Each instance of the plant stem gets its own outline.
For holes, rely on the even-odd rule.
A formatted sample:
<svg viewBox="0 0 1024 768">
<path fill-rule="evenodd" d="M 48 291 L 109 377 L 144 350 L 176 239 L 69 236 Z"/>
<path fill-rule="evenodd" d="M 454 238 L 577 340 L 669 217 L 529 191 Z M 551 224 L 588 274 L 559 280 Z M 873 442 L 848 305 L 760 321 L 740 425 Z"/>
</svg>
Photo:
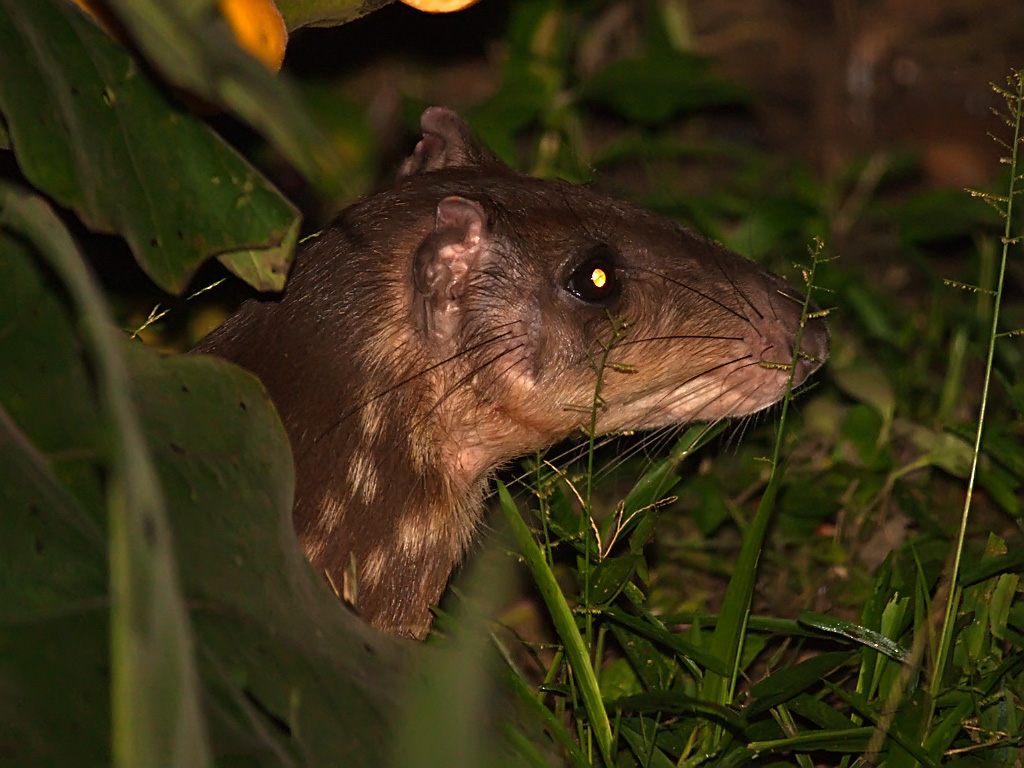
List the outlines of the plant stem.
<svg viewBox="0 0 1024 768">
<path fill-rule="evenodd" d="M 1011 87 L 1015 88 L 1015 93 L 999 91 L 1007 98 L 1014 133 L 1008 161 L 1010 172 L 1010 180 L 1004 215 L 1005 223 L 1002 241 L 1003 246 L 992 313 L 987 356 L 971 466 L 954 554 L 940 644 L 929 688 L 932 714 L 927 721 L 933 721 L 935 702 L 939 692 L 952 641 L 956 609 L 959 604 L 962 590 L 958 584 L 959 571 L 981 448 L 987 403 L 995 352 L 995 344 L 998 333 L 1000 310 L 1009 247 L 1014 241 L 1012 234 L 1012 218 L 1014 197 L 1021 191 L 1018 187 L 1018 160 L 1021 141 L 1020 129 L 1024 107 L 1024 70 L 1018 70 L 1010 78 Z"/>
</svg>

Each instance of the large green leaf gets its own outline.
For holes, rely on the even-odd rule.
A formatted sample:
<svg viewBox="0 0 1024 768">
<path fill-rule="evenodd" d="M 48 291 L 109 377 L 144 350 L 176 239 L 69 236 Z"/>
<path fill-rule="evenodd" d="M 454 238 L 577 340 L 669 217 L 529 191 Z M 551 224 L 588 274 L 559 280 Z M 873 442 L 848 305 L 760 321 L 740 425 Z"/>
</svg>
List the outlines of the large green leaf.
<svg viewBox="0 0 1024 768">
<path fill-rule="evenodd" d="M 202 713 L 189 624 L 178 582 L 162 494 L 157 485 L 127 385 L 127 374 L 119 351 L 124 339 L 109 323 L 104 301 L 65 229 L 43 200 L 5 185 L 0 187 L 0 226 L 5 232 L 33 243 L 45 257 L 54 281 L 59 281 L 68 315 L 77 320 L 83 357 L 94 380 L 97 417 L 104 422 L 104 450 L 95 456 L 103 475 L 108 526 L 111 734 L 112 762 L 120 766 L 208 766 L 212 760 Z M 8 478 L 18 500 L 30 502 L 16 511 L 14 518 L 39 516 L 48 510 L 31 497 L 35 491 L 51 497 L 60 497 L 60 486 L 43 472 L 36 472 L 30 487 L 9 469 Z M 17 422 L 32 423 L 21 414 L 45 406 L 37 400 L 49 393 L 35 386 L 14 400 L 8 433 L 17 434 Z M 33 280 L 34 266 L 18 242 L 7 249 L 17 284 L 43 286 L 42 280 Z M 31 364 L 23 344 L 14 346 L 15 364 Z M 16 442 L 31 451 L 30 434 Z M 78 424 L 65 423 L 65 433 L 74 434 Z M 91 561 L 98 552 L 90 545 L 85 552 Z M 44 349 L 27 349 L 29 355 L 47 354 Z M 64 513 L 64 521 L 81 518 Z M 19 585 L 8 585 L 15 594 Z M 75 601 L 70 608 L 82 610 Z"/>
<path fill-rule="evenodd" d="M 30 3 L 0 0 L 0 105 L 21 170 L 31 182 L 63 206 L 72 208 L 91 229 L 124 235 L 142 268 L 164 289 L 179 293 L 200 263 L 213 255 L 259 290 L 281 289 L 298 232 L 299 217 L 295 209 L 249 164 L 199 120 L 175 106 L 142 66 L 79 10 L 69 4 L 43 0 Z"/>
<path fill-rule="evenodd" d="M 87 372 L 71 336 L 68 318 L 55 310 L 55 298 L 42 288 L 41 275 L 20 268 L 26 247 L 0 233 L 0 359 L 5 361 L 4 375 L 0 376 L 0 595 L 0 622 L 14 621 L 79 600 L 106 600 L 106 540 L 100 472 L 104 438 Z M 39 403 L 43 392 L 49 398 L 45 406 Z"/>
<path fill-rule="evenodd" d="M 280 747 L 312 765 L 366 761 L 379 754 L 399 686 L 400 661 L 412 661 L 401 643 L 371 630 L 343 608 L 304 559 L 291 528 L 292 468 L 286 437 L 262 387 L 251 376 L 219 360 L 206 357 L 159 358 L 140 346 L 129 356 L 142 419 L 168 501 L 185 590 L 192 602 L 192 618 L 208 669 L 206 677 L 226 683 L 239 709 L 234 727 L 245 731 L 247 719 L 263 723 Z M 346 723 L 344 740 L 339 740 L 337 723 Z"/>
<path fill-rule="evenodd" d="M 0 689 L 0 753 L 10 765 L 109 764 L 109 704 L 110 668 L 107 629 L 108 614 L 105 517 L 101 474 L 107 439 L 91 377 L 74 331 L 74 322 L 50 273 L 32 267 L 29 245 L 0 228 L 0 358 L 4 361 L 0 383 Z M 75 733 L 63 740 L 52 735 L 69 732 L 69 726 Z"/>
<path fill-rule="evenodd" d="M 110 680 L 107 629 L 107 607 L 100 603 L 23 619 L 17 622 L 0 621 L 0 681 L 4 692 L 0 699 L 0 751 L 5 765 L 21 768 L 48 766 L 110 766 L 109 690 Z M 4 507 L 5 518 L 10 508 Z"/>
</svg>

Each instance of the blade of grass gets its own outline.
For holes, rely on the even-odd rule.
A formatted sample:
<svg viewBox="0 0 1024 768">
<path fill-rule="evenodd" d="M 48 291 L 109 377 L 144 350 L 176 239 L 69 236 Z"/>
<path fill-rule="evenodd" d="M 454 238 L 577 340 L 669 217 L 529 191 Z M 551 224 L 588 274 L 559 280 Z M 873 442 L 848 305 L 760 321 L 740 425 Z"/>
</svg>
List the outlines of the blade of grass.
<svg viewBox="0 0 1024 768">
<path fill-rule="evenodd" d="M 771 713 L 776 722 L 785 733 L 792 738 L 797 738 L 804 735 L 799 732 L 796 724 L 788 708 L 784 705 L 780 705 L 773 709 Z M 798 751 L 794 756 L 800 768 L 815 768 L 807 754 Z"/>
<path fill-rule="evenodd" d="M 704 699 L 723 706 L 730 701 L 738 672 L 738 665 L 756 578 L 759 557 L 783 473 L 773 473 L 759 504 L 753 520 L 745 534 L 733 576 L 728 584 L 722 607 L 710 644 L 720 659 L 732 672 L 726 677 L 710 671 L 705 679 Z"/>
<path fill-rule="evenodd" d="M 853 691 L 847 691 L 825 679 L 824 684 L 835 696 L 841 699 L 861 718 L 871 723 L 872 741 L 867 747 L 868 752 L 881 751 L 886 739 L 898 744 L 922 765 L 928 768 L 936 768 L 937 764 L 921 745 L 920 739 L 909 738 L 893 724 L 891 714 L 881 711 L 862 695 Z"/>
<path fill-rule="evenodd" d="M 748 743 L 748 748 L 756 752 L 777 751 L 822 751 L 858 753 L 864 751 L 874 730 L 873 727 L 867 726 L 847 729 L 811 731 L 794 737 Z"/>
<path fill-rule="evenodd" d="M 499 481 L 497 485 L 500 504 L 520 552 L 544 600 L 556 630 L 562 642 L 602 757 L 607 765 L 612 765 L 612 734 L 609 718 L 600 694 L 596 674 L 571 609 L 566 601 L 544 556 L 523 520 L 505 485 Z"/>
<path fill-rule="evenodd" d="M 799 617 L 800 623 L 828 633 L 845 637 L 867 647 L 874 649 L 901 663 L 907 659 L 907 651 L 896 642 L 880 633 L 859 625 L 825 614 L 808 611 L 802 611 Z"/>
<path fill-rule="evenodd" d="M 726 428 L 726 421 L 710 425 L 706 424 L 690 427 L 671 449 L 669 456 L 659 461 L 642 475 L 627 495 L 623 503 L 624 514 L 627 515 L 656 503 L 661 498 L 679 481 L 678 470 L 683 460 L 702 447 Z"/>
<path fill-rule="evenodd" d="M 590 407 L 590 417 L 583 513 L 589 520 L 593 521 L 592 497 L 598 416 L 606 408 L 601 394 L 603 387 L 605 372 L 609 364 L 609 356 L 615 345 L 626 332 L 626 323 L 609 315 L 612 331 L 611 335 L 596 366 L 597 377 L 592 401 Z M 593 621 L 590 581 L 592 569 L 590 562 L 593 549 L 589 543 L 591 534 L 588 530 L 583 542 L 583 567 L 581 571 L 583 581 L 584 637 L 585 646 L 588 652 L 593 648 Z M 599 552 L 600 541 L 595 529 L 594 543 Z"/>
<path fill-rule="evenodd" d="M 637 694 L 622 697 L 608 703 L 616 709 L 632 713 L 699 714 L 710 719 L 721 722 L 736 732 L 741 732 L 746 724 L 743 718 L 735 714 L 732 710 L 705 702 L 677 691 L 662 691 L 658 692 Z"/>
<path fill-rule="evenodd" d="M 666 629 L 656 617 L 648 613 L 642 619 L 631 616 L 618 608 L 609 608 L 603 614 L 612 620 L 650 640 L 664 645 L 680 656 L 692 659 L 707 669 L 723 674 L 727 674 L 727 669 L 718 657 L 710 651 L 698 647 Z"/>
</svg>

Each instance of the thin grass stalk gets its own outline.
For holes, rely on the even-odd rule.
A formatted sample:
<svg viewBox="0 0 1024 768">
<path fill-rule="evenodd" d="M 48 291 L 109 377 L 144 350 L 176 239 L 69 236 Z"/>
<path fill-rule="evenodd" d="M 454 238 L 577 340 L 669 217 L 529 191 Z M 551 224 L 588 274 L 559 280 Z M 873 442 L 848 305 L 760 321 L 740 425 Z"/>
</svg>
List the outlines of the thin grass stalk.
<svg viewBox="0 0 1024 768">
<path fill-rule="evenodd" d="M 501 507 L 507 520 L 519 551 L 533 578 L 544 601 L 564 649 L 572 671 L 572 678 L 579 690 L 589 724 L 587 731 L 596 741 L 601 755 L 606 765 L 613 765 L 611 725 L 600 692 L 594 667 L 571 610 L 543 554 L 537 545 L 504 484 L 498 481 L 497 488 Z"/>
<path fill-rule="evenodd" d="M 997 92 L 1004 96 L 1010 111 L 1009 120 L 1013 128 L 1013 137 L 1008 160 L 1010 175 L 1009 189 L 1005 202 L 1003 244 L 988 341 L 988 351 L 982 387 L 979 414 L 967 487 L 954 553 L 940 643 L 929 688 L 931 716 L 929 722 L 933 721 L 935 704 L 951 648 L 956 612 L 963 592 L 958 583 L 959 573 L 980 453 L 998 330 L 1001 305 L 1009 246 L 1017 242 L 1012 236 L 1014 198 L 1020 193 L 1018 168 L 1022 115 L 1024 111 L 1024 70 L 1017 70 L 1007 79 L 1014 93 L 996 88 Z"/>
</svg>

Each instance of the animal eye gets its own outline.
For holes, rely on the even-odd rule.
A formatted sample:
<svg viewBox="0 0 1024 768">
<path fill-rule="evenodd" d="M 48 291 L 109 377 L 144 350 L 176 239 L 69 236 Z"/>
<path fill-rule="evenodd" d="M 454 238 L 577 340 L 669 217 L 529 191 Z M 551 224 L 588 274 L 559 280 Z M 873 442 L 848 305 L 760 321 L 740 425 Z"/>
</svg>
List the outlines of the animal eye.
<svg viewBox="0 0 1024 768">
<path fill-rule="evenodd" d="M 566 283 L 567 290 L 580 300 L 590 303 L 607 304 L 617 299 L 620 293 L 620 286 L 616 271 L 616 264 L 613 251 L 607 246 L 601 245 L 591 250 L 586 259 L 573 270 Z"/>
</svg>

